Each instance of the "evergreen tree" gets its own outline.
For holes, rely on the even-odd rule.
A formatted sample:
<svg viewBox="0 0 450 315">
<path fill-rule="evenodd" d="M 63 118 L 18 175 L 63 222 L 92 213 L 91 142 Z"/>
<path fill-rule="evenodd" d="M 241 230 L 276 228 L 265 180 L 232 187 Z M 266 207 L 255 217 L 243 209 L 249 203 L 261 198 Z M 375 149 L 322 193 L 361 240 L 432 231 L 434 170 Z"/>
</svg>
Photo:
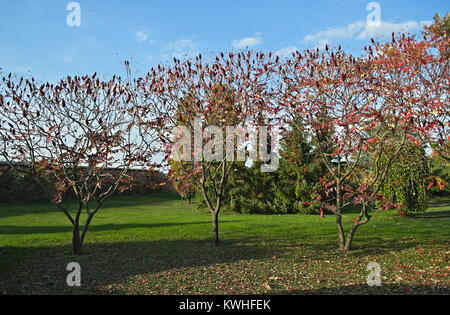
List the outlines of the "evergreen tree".
<svg viewBox="0 0 450 315">
<path fill-rule="evenodd" d="M 426 210 L 428 206 L 428 190 L 427 188 L 430 176 L 429 165 L 429 160 L 422 146 L 411 142 L 406 145 L 397 159 L 390 168 L 387 174 L 386 179 L 380 190 L 380 194 L 394 203 L 404 205 L 399 211 L 402 214 L 410 215 L 416 212 L 422 212 Z M 395 139 L 391 143 L 395 145 Z M 393 148 L 387 147 L 387 151 Z M 385 163 L 382 158 L 382 163 Z"/>
<path fill-rule="evenodd" d="M 281 144 L 282 149 L 277 181 L 273 184 L 273 198 L 271 202 L 271 208 L 274 213 L 294 213 L 298 212 L 305 213 L 319 213 L 321 206 L 319 202 L 315 201 L 311 202 L 317 198 L 316 192 L 319 187 L 319 181 L 326 173 L 325 165 L 320 161 L 314 148 L 314 144 L 306 138 L 300 125 L 293 124 L 289 133 L 283 140 Z"/>
</svg>

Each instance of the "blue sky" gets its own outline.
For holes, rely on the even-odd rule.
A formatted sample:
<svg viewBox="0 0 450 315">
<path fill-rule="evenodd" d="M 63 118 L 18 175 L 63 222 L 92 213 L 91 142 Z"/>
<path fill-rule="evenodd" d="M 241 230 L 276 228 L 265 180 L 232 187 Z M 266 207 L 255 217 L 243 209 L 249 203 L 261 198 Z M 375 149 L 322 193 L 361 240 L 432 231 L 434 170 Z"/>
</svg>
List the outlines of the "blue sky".
<svg viewBox="0 0 450 315">
<path fill-rule="evenodd" d="M 65 21 L 70 12 L 66 10 L 69 0 L 17 0 L 0 2 L 0 66 L 3 73 L 31 74 L 40 80 L 53 81 L 63 76 L 98 72 L 106 76 L 123 73 L 121 62 L 126 59 L 131 61 L 134 70 L 140 73 L 147 72 L 151 67 L 177 57 L 200 53 L 207 55 L 215 52 L 248 47 L 252 49 L 277 51 L 282 55 L 296 49 L 321 47 L 326 43 L 337 45 L 341 44 L 346 49 L 358 54 L 370 37 L 390 36 L 393 31 L 417 32 L 422 22 L 431 21 L 435 13 L 445 14 L 450 8 L 448 0 L 379 0 L 381 21 L 377 28 L 368 27 L 366 21 L 370 13 L 366 7 L 372 1 L 358 0 L 317 0 L 313 1 L 287 0 L 238 0 L 216 1 L 212 0 L 170 1 L 132 0 L 128 1 L 108 0 L 78 0 L 81 10 L 81 27 L 69 27 Z"/>
</svg>

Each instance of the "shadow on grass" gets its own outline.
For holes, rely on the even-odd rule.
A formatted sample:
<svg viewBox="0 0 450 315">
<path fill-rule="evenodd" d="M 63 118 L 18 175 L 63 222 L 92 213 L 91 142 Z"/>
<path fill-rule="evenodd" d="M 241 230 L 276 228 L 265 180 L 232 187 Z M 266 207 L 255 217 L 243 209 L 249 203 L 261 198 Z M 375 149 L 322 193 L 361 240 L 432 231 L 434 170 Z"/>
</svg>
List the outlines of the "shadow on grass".
<svg viewBox="0 0 450 315">
<path fill-rule="evenodd" d="M 163 223 L 135 224 L 115 224 L 93 225 L 89 227 L 88 234 L 93 232 L 114 231 L 120 231 L 128 229 L 143 228 L 157 228 L 178 226 L 195 225 L 199 225 L 203 224 L 207 225 L 211 225 L 211 221 L 199 221 L 197 222 L 171 222 Z M 0 226 L 0 234 L 12 234 L 17 235 L 42 234 L 65 233 L 72 233 L 72 227 L 69 222 L 67 226 Z M 235 223 L 241 221 L 228 221 L 224 220 L 220 222 L 221 224 L 228 223 Z"/>
<path fill-rule="evenodd" d="M 432 208 L 437 208 L 446 207 L 450 206 L 450 198 L 446 197 L 444 197 L 440 198 L 432 199 L 429 203 L 429 207 Z"/>
<path fill-rule="evenodd" d="M 432 211 L 430 212 L 418 213 L 413 215 L 412 218 L 417 219 L 435 219 L 446 218 L 450 218 L 450 211 Z"/>
<path fill-rule="evenodd" d="M 284 251 L 288 251 L 297 250 L 305 254 L 300 260 L 308 261 L 312 258 L 316 260 L 330 260 L 345 256 L 359 258 L 357 257 L 376 256 L 382 256 L 394 252 L 400 252 L 423 245 L 423 240 L 415 239 L 387 239 L 379 237 L 359 238 L 354 241 L 352 245 L 352 249 L 348 252 L 344 252 L 340 250 L 336 239 L 325 238 L 321 240 L 316 239 L 313 241 L 306 236 L 295 239 L 292 238 L 288 241 L 282 238 L 276 239 L 271 239 L 271 243 L 276 245 Z"/>
<path fill-rule="evenodd" d="M 400 283 L 398 284 L 391 284 L 371 287 L 366 284 L 362 284 L 345 286 L 321 288 L 312 290 L 295 290 L 278 293 L 280 295 L 425 295 L 423 294 L 448 295 L 450 292 L 450 287 L 443 287 L 428 285 L 416 285 L 412 286 L 409 284 L 404 284 Z"/>
<path fill-rule="evenodd" d="M 134 276 L 143 275 L 150 279 L 159 279 L 158 273 L 166 271 L 173 272 L 185 272 L 177 269 L 192 267 L 201 268 L 216 264 L 225 264 L 243 260 L 264 259 L 280 254 L 282 250 L 238 243 L 231 241 L 223 241 L 219 246 L 215 246 L 208 240 L 158 240 L 146 242 L 86 243 L 82 255 L 76 256 L 68 254 L 70 246 L 38 247 L 12 247 L 0 248 L 0 265 L 8 265 L 6 269 L 0 270 L 0 294 L 85 294 L 104 294 L 108 293 L 106 288 L 112 284 L 125 282 Z M 79 262 L 82 272 L 82 286 L 78 288 L 69 288 L 66 284 L 66 278 L 69 273 L 66 269 L 68 262 Z M 20 257 L 19 261 L 8 261 L 8 257 Z M 198 270 L 199 276 L 204 277 L 206 271 Z M 154 281 L 165 281 L 160 279 Z"/>
</svg>

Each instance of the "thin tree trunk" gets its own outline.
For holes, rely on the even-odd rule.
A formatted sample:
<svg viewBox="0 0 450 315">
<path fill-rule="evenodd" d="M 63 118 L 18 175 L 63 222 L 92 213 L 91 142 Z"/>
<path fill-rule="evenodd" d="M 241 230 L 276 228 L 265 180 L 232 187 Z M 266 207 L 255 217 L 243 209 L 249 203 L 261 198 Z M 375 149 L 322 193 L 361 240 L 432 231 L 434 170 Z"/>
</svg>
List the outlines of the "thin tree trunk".
<svg viewBox="0 0 450 315">
<path fill-rule="evenodd" d="M 212 215 L 213 231 L 213 242 L 215 246 L 219 245 L 218 215 L 219 215 L 220 207 L 220 197 L 219 197 L 215 208 L 213 207 L 209 198 L 207 194 L 204 184 L 202 186 L 202 190 L 204 197 L 205 200 L 210 211 Z"/>
<path fill-rule="evenodd" d="M 83 230 L 81 236 L 80 242 L 80 246 L 82 246 L 84 242 L 85 236 L 89 227 L 91 221 L 94 216 L 94 214 L 90 214 L 87 219 L 83 228 Z"/>
<path fill-rule="evenodd" d="M 76 216 L 74 220 L 73 221 L 73 227 L 72 248 L 72 254 L 75 255 L 80 255 L 81 253 L 81 246 L 80 231 L 79 224 L 82 208 L 82 204 L 80 201 L 79 203 Z"/>
<path fill-rule="evenodd" d="M 336 191 L 337 195 L 336 202 L 336 222 L 339 239 L 339 246 L 340 250 L 345 250 L 345 234 L 342 225 L 342 215 L 341 196 L 340 185 L 340 181 L 337 181 L 337 187 Z"/>
<path fill-rule="evenodd" d="M 345 234 L 342 225 L 342 221 L 341 212 L 339 211 L 336 218 L 336 222 L 339 239 L 339 246 L 340 250 L 345 250 Z"/>
<path fill-rule="evenodd" d="M 219 213 L 218 211 L 214 211 L 212 214 L 213 222 L 213 239 L 214 245 L 218 246 L 219 244 L 219 223 L 218 219 Z"/>
<path fill-rule="evenodd" d="M 347 238 L 344 251 L 350 251 L 351 249 L 352 244 L 354 235 L 356 231 L 360 226 L 365 224 L 369 222 L 371 217 L 367 215 L 367 204 L 363 203 L 361 212 L 358 218 L 357 222 L 355 222 L 347 236 Z M 364 216 L 366 216 L 365 220 L 361 221 L 362 220 Z"/>
<path fill-rule="evenodd" d="M 355 232 L 359 226 L 358 224 L 354 224 L 352 227 L 352 228 L 347 236 L 347 239 L 345 245 L 344 251 L 350 251 L 351 249 L 353 238 Z"/>
<path fill-rule="evenodd" d="M 81 244 L 79 227 L 79 223 L 77 222 L 75 222 L 73 228 L 72 248 L 72 254 L 75 255 L 80 255 L 81 253 Z"/>
</svg>

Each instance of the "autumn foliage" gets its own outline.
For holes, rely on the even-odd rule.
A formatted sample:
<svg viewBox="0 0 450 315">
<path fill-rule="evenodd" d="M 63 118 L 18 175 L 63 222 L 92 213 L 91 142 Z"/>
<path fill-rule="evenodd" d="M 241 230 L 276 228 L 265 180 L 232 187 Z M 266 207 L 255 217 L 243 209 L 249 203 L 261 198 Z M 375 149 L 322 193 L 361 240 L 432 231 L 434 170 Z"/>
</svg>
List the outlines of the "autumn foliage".
<svg viewBox="0 0 450 315">
<path fill-rule="evenodd" d="M 73 240 L 72 253 L 79 254 L 90 223 L 107 198 L 117 191 L 123 191 L 132 187 L 134 180 L 129 174 L 130 170 L 137 167 L 149 167 L 150 147 L 145 145 L 144 138 L 139 136 L 132 99 L 134 95 L 131 84 L 115 77 L 107 81 L 101 80 L 95 75 L 62 79 L 57 85 L 36 83 L 34 79 L 15 78 L 10 75 L 3 78 L 1 87 L 0 136 L 2 148 L 1 153 L 2 159 L 17 171 L 31 175 L 47 194 L 49 199 L 65 214 L 73 227 Z M 87 216 L 81 230 L 80 221 L 83 210 Z M 70 206 L 73 201 L 78 205 L 74 213 Z"/>
<path fill-rule="evenodd" d="M 160 149 L 166 166 L 172 162 L 171 149 L 174 144 L 171 131 L 178 126 L 185 126 L 194 131 L 196 118 L 202 122 L 200 133 L 212 136 L 208 126 L 215 126 L 224 131 L 227 125 L 243 129 L 257 125 L 286 126 L 299 123 L 306 138 L 315 144 L 315 150 L 328 173 L 321 178 L 314 202 L 320 202 L 321 209 L 335 214 L 340 250 L 350 250 L 354 234 L 359 227 L 369 222 L 375 214 L 386 209 L 401 209 L 403 205 L 394 203 L 380 193 L 390 169 L 403 150 L 409 146 L 429 146 L 449 161 L 449 72 L 450 40 L 446 33 L 429 28 L 420 37 L 392 35 L 391 41 L 380 43 L 373 40 L 362 56 L 356 57 L 338 47 L 296 52 L 286 58 L 270 53 L 246 51 L 223 54 L 207 60 L 200 55 L 193 59 L 175 60 L 171 66 L 159 66 L 141 78 L 131 79 L 131 71 L 127 62 L 127 79 L 114 77 L 110 80 L 101 80 L 96 75 L 63 79 L 57 84 L 39 84 L 33 79 L 18 78 L 10 75 L 2 79 L 0 91 L 0 135 L 2 159 L 18 170 L 29 173 L 39 182 L 41 177 L 53 177 L 55 183 L 49 195 L 74 226 L 73 253 L 79 253 L 90 221 L 106 199 L 115 191 L 128 189 L 134 182 L 128 171 L 134 167 L 152 168 L 152 158 Z M 228 177 L 236 164 L 226 158 L 216 161 L 205 160 L 192 148 L 194 161 L 177 165 L 177 186 L 184 190 L 194 187 L 201 192 L 212 215 L 214 243 L 218 245 L 218 217 L 228 182 Z M 67 197 L 77 200 L 78 209 L 74 218 L 63 202 Z M 345 207 L 352 204 L 362 206 L 358 217 L 346 216 Z M 86 210 L 87 218 L 81 235 L 79 221 L 82 209 Z M 342 220 L 351 220 L 352 227 L 346 234 Z"/>
</svg>

